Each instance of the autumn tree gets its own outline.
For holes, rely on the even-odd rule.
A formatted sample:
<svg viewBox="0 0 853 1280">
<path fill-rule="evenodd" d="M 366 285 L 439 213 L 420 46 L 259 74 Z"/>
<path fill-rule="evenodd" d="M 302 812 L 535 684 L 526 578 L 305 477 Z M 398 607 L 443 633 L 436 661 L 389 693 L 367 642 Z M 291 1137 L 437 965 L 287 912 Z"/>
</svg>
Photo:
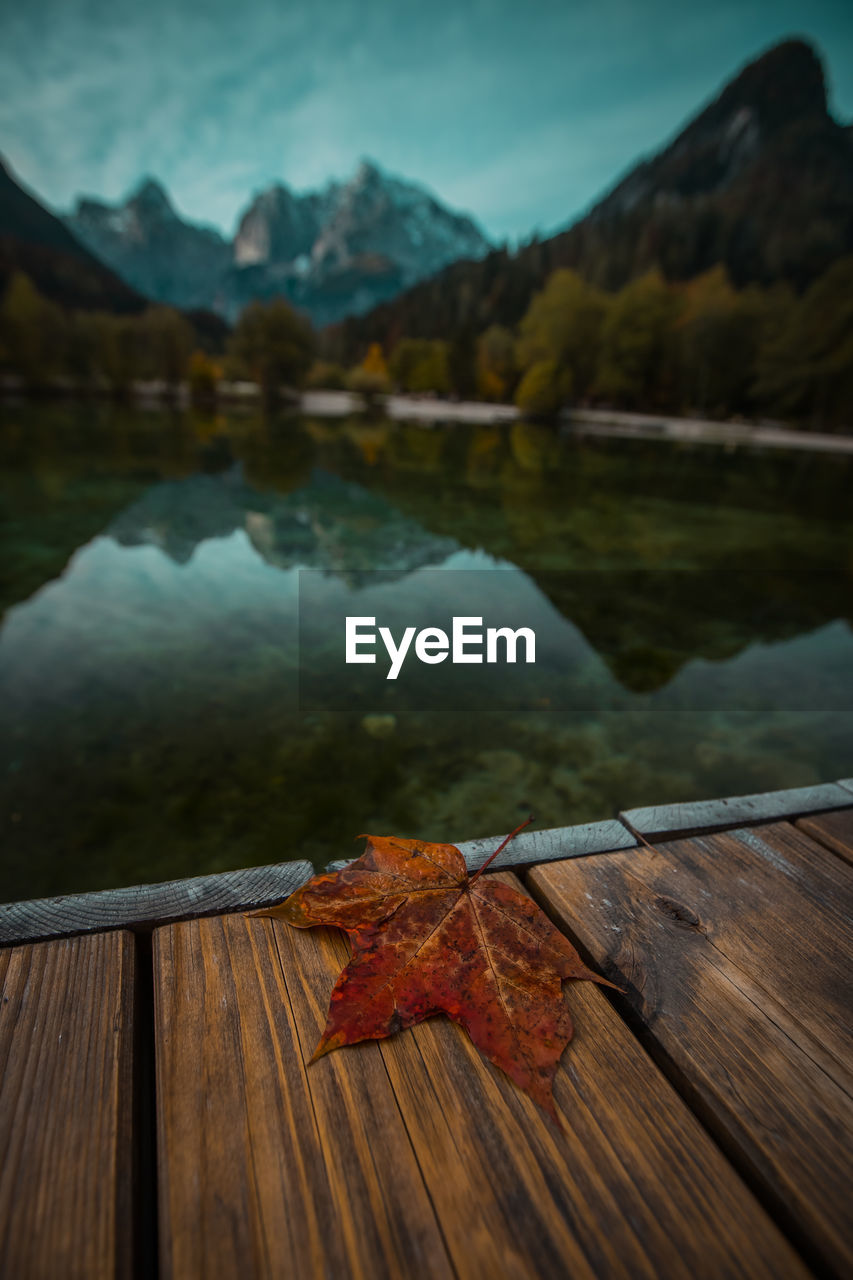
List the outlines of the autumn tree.
<svg viewBox="0 0 853 1280">
<path fill-rule="evenodd" d="M 60 308 L 42 297 L 25 274 L 18 272 L 12 276 L 0 305 L 0 337 L 5 359 L 10 371 L 20 376 L 30 386 L 39 386 L 58 372 L 63 364 L 63 343 L 66 325 L 64 315 Z"/>
<path fill-rule="evenodd" d="M 194 344 L 194 336 L 192 328 L 186 317 L 173 308 L 165 306 L 149 307 L 135 322 L 139 368 L 143 376 L 163 381 L 170 390 L 175 390 L 180 382 L 186 377 Z"/>
<path fill-rule="evenodd" d="M 389 369 L 380 343 L 372 343 L 369 347 L 363 361 L 352 369 L 347 376 L 347 384 L 350 390 L 361 393 L 370 404 L 378 395 L 387 393 L 390 389 Z"/>
<path fill-rule="evenodd" d="M 552 274 L 543 290 L 534 297 L 521 323 L 517 348 L 517 357 L 520 368 L 530 374 L 535 366 L 540 366 L 534 380 L 538 388 L 543 386 L 554 369 L 576 398 L 587 396 L 592 386 L 598 361 L 601 328 L 608 308 L 608 296 L 587 283 L 571 270 L 558 270 Z"/>
<path fill-rule="evenodd" d="M 115 395 L 124 396 L 128 394 L 134 380 L 140 376 L 140 365 L 137 323 L 134 318 L 97 313 L 92 318 L 92 336 L 95 353 L 96 374 Z"/>
<path fill-rule="evenodd" d="M 191 399 L 198 404 L 208 403 L 216 399 L 218 384 L 222 376 L 222 371 L 219 365 L 203 350 L 196 348 L 189 358 L 187 374 Z"/>
<path fill-rule="evenodd" d="M 735 411 L 753 414 L 762 409 L 756 391 L 760 353 L 779 339 L 787 327 L 797 305 L 797 298 L 788 282 L 780 282 L 765 288 L 751 284 L 737 294 L 734 338 L 738 344 L 738 356 L 733 368 L 734 377 L 730 389 L 730 404 Z"/>
<path fill-rule="evenodd" d="M 835 263 L 784 315 L 784 322 L 769 333 L 757 357 L 757 376 L 754 390 L 757 400 L 772 412 L 806 421 L 814 428 L 853 427 L 853 256 L 848 256 Z"/>
<path fill-rule="evenodd" d="M 448 344 L 448 368 L 451 391 L 464 399 L 472 398 L 477 394 L 476 375 L 476 331 L 471 324 L 460 327 L 451 337 Z"/>
<path fill-rule="evenodd" d="M 714 414 L 721 414 L 738 406 L 751 375 L 750 346 L 748 341 L 749 314 L 738 306 L 738 297 L 723 266 L 718 266 L 687 283 L 683 290 L 681 310 L 676 328 L 675 354 L 678 366 L 681 398 L 683 406 Z"/>
<path fill-rule="evenodd" d="M 406 392 L 417 393 L 433 392 L 446 395 L 451 389 L 449 351 L 448 343 L 441 340 L 413 339 L 403 339 L 395 347 L 390 360 L 390 372 L 394 383 Z"/>
<path fill-rule="evenodd" d="M 83 387 L 88 387 L 100 375 L 100 343 L 97 313 L 87 312 L 75 312 L 69 316 L 65 340 L 66 369 L 74 381 Z"/>
<path fill-rule="evenodd" d="M 345 389 L 347 376 L 346 371 L 341 365 L 333 362 L 318 360 L 311 367 L 307 376 L 306 385 L 309 389 L 338 390 Z"/>
<path fill-rule="evenodd" d="M 493 324 L 480 337 L 477 344 L 476 366 L 477 372 L 477 392 L 481 399 L 492 401 L 507 400 L 512 394 L 517 377 L 515 341 L 511 332 L 503 326 Z"/>
<path fill-rule="evenodd" d="M 421 358 L 428 344 L 418 339 L 402 338 L 394 347 L 391 353 L 389 364 L 390 375 L 396 387 L 404 391 L 409 391 L 412 372 Z"/>
<path fill-rule="evenodd" d="M 667 372 L 668 337 L 676 310 L 675 294 L 656 270 L 629 283 L 615 297 L 602 323 L 600 352 L 595 387 L 597 394 L 605 399 L 630 408 L 651 408 L 666 398 L 669 380 Z"/>
<path fill-rule="evenodd" d="M 522 411 L 532 416 L 540 416 L 549 417 L 555 415 L 565 404 L 572 392 L 572 371 L 553 360 L 541 360 L 532 364 L 523 375 L 515 394 L 515 402 Z"/>
<path fill-rule="evenodd" d="M 249 304 L 240 315 L 229 345 L 230 353 L 237 364 L 251 378 L 258 383 L 266 400 L 276 399 L 283 387 L 302 387 L 313 360 L 315 345 L 314 334 L 309 322 L 301 316 L 282 298 L 274 298 L 266 302 L 256 301 Z"/>
<path fill-rule="evenodd" d="M 449 355 L 449 345 L 441 339 L 435 339 L 430 343 L 428 352 L 413 372 L 411 390 L 416 393 L 431 392 L 441 395 L 448 395 L 451 389 Z"/>
<path fill-rule="evenodd" d="M 362 365 L 364 372 L 378 378 L 388 380 L 388 368 L 381 344 L 374 342 L 369 346 Z"/>
</svg>

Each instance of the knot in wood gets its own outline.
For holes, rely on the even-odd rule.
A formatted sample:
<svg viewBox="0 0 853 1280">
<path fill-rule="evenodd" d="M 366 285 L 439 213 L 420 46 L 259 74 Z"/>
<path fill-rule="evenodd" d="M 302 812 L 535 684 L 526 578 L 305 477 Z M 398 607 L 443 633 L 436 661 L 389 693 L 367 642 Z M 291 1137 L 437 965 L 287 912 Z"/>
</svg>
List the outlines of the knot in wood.
<svg viewBox="0 0 853 1280">
<path fill-rule="evenodd" d="M 680 927 L 700 929 L 701 925 L 699 917 L 687 906 L 671 898 L 664 896 L 658 896 L 654 901 L 654 906 Z"/>
</svg>

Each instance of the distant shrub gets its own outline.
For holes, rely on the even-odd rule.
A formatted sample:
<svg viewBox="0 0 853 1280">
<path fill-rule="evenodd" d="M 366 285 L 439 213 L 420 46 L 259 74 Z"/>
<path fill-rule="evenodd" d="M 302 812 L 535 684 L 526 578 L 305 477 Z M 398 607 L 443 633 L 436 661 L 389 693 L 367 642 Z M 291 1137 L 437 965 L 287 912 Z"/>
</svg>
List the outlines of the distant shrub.
<svg viewBox="0 0 853 1280">
<path fill-rule="evenodd" d="M 387 393 L 390 389 L 387 376 L 367 369 L 362 365 L 357 365 L 347 373 L 346 384 L 348 389 L 369 397 Z"/>
<path fill-rule="evenodd" d="M 302 387 L 314 360 L 315 338 L 311 325 L 282 298 L 274 298 L 267 302 L 253 301 L 241 313 L 229 345 L 229 352 L 237 369 L 259 384 L 265 399 L 275 399 L 283 387 Z"/>
<path fill-rule="evenodd" d="M 305 384 L 309 389 L 340 390 L 345 388 L 347 384 L 347 372 L 342 366 L 333 362 L 315 361 L 308 373 Z"/>
<path fill-rule="evenodd" d="M 394 383 L 404 391 L 414 393 L 434 392 L 438 394 L 448 394 L 451 388 L 449 368 L 449 348 L 446 342 L 438 340 L 403 339 L 395 347 L 390 360 L 390 372 Z"/>
<path fill-rule="evenodd" d="M 375 396 L 386 393 L 391 389 L 388 369 L 380 344 L 372 343 L 363 362 L 350 370 L 347 376 L 346 383 L 349 389 L 364 395 L 368 400 L 372 400 Z"/>
</svg>

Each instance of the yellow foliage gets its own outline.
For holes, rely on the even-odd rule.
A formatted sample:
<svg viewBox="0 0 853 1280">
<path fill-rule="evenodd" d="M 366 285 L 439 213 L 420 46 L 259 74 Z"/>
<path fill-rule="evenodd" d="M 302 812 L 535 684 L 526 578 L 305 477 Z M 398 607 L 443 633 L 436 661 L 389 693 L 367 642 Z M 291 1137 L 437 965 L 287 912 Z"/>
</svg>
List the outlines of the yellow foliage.
<svg viewBox="0 0 853 1280">
<path fill-rule="evenodd" d="M 203 351 L 195 348 L 190 357 L 189 366 L 189 378 L 191 383 L 204 382 L 213 386 L 221 380 L 223 375 L 222 367 Z"/>
<path fill-rule="evenodd" d="M 489 401 L 501 401 L 506 393 L 506 382 L 494 370 L 480 365 L 477 370 L 477 387 L 479 396 L 483 399 Z"/>
<path fill-rule="evenodd" d="M 388 368 L 381 345 L 374 341 L 369 347 L 361 367 L 365 373 L 384 380 L 388 380 Z"/>
</svg>

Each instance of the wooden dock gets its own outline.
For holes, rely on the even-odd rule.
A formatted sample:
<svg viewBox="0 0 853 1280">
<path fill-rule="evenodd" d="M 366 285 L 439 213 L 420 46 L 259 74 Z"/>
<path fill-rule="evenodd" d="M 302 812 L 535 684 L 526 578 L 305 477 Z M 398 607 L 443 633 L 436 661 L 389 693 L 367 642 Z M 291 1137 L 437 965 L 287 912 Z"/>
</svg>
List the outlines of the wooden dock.
<svg viewBox="0 0 853 1280">
<path fill-rule="evenodd" d="M 331 987 L 348 954 L 343 934 L 328 930 L 303 931 L 244 912 L 283 897 L 312 873 L 306 862 L 167 885 L 0 907 L 0 1276 L 15 1280 L 93 1280 L 111 1276 L 195 1278 L 504 1278 L 751 1280 L 853 1275 L 851 1001 L 853 942 L 853 781 L 823 787 L 634 811 L 609 822 L 521 836 L 497 873 L 530 892 L 596 968 L 627 991 L 624 996 L 584 983 L 566 984 L 577 1032 L 559 1068 L 554 1090 L 563 1133 L 474 1049 L 463 1032 L 441 1016 L 390 1038 L 337 1051 L 306 1067 L 324 1023 Z M 479 865 L 494 841 L 460 845 L 471 866 Z"/>
</svg>

